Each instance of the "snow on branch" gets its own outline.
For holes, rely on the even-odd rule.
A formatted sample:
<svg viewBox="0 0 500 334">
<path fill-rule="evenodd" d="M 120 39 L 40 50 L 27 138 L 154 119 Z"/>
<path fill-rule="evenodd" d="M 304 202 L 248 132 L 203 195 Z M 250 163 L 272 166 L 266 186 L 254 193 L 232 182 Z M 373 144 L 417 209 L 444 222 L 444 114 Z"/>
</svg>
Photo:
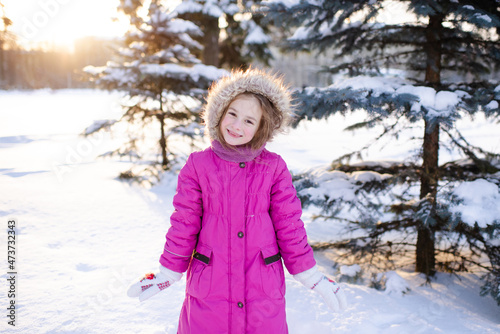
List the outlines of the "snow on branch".
<svg viewBox="0 0 500 334">
<path fill-rule="evenodd" d="M 250 32 L 244 41 L 244 44 L 263 44 L 268 43 L 272 40 L 271 39 L 268 35 L 265 34 L 262 28 L 258 26 L 252 21 L 251 22 L 251 27 L 249 30 Z"/>
<path fill-rule="evenodd" d="M 464 182 L 458 186 L 452 191 L 452 195 L 460 202 L 455 206 L 451 207 L 450 211 L 455 215 L 459 216 L 463 222 L 471 226 L 477 225 L 482 228 L 492 224 L 495 222 L 500 223 L 500 190 L 498 185 L 484 179 L 478 179 L 468 182 Z"/>
<path fill-rule="evenodd" d="M 356 76 L 338 81 L 327 87 L 308 87 L 297 93 L 297 98 L 303 102 L 305 108 L 299 109 L 297 122 L 304 118 L 313 119 L 321 119 L 337 112 L 343 113 L 356 110 L 363 109 L 370 113 L 385 115 L 396 112 L 400 113 L 411 121 L 424 119 L 435 122 L 449 122 L 461 117 L 459 112 L 463 110 L 468 111 L 467 100 L 472 98 L 468 93 L 462 90 L 437 90 L 432 87 L 414 85 L 398 77 L 382 77 Z M 488 107 L 492 108 L 496 106 L 495 102 L 489 102 Z"/>
</svg>

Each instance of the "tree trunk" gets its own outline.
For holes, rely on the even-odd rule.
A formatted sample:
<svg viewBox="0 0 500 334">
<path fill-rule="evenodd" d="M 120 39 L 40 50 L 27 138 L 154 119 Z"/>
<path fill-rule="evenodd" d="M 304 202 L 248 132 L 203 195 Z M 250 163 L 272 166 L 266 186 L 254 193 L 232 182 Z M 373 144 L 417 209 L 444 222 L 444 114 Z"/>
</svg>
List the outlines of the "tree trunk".
<svg viewBox="0 0 500 334">
<path fill-rule="evenodd" d="M 204 24 L 204 31 L 203 46 L 204 46 L 202 58 L 205 65 L 212 65 L 218 67 L 219 65 L 219 55 L 220 51 L 219 44 L 219 37 L 220 29 L 218 23 L 218 18 L 206 15 L 205 14 L 203 18 Z"/>
<path fill-rule="evenodd" d="M 439 177 L 438 170 L 439 132 L 439 125 L 432 122 L 426 119 L 423 146 L 423 163 L 421 175 L 421 179 L 420 198 L 430 197 L 431 205 L 430 220 L 420 222 L 417 235 L 416 256 L 416 271 L 428 275 L 433 275 L 435 271 L 435 232 L 436 228 L 433 217 L 436 212 L 436 201 L 438 181 Z M 441 39 L 443 15 L 436 15 L 429 18 L 429 24 L 426 31 L 426 35 L 427 43 L 425 49 L 427 59 L 427 63 L 425 81 L 432 86 L 437 87 L 440 82 L 441 58 Z"/>
<path fill-rule="evenodd" d="M 202 29 L 203 36 L 199 37 L 193 37 L 203 46 L 203 50 L 199 54 L 203 64 L 219 67 L 220 61 L 220 52 L 219 37 L 220 33 L 219 22 L 219 18 L 199 12 L 194 13 L 185 13 L 178 16 L 181 18 L 193 22 Z"/>
<path fill-rule="evenodd" d="M 162 169 L 164 170 L 168 170 L 169 166 L 169 162 L 167 158 L 167 142 L 165 132 L 165 115 L 163 109 L 163 98 L 162 94 L 164 88 L 160 87 L 158 97 L 159 105 L 160 103 L 159 112 L 160 112 L 157 116 L 158 119 L 160 123 L 160 130 L 161 130 L 159 143 L 160 145 L 162 157 Z"/>
<path fill-rule="evenodd" d="M 163 114 L 162 114 L 158 116 L 158 120 L 160 121 L 161 133 L 161 137 L 159 141 L 160 147 L 161 147 L 162 161 L 162 168 L 163 170 L 167 170 L 169 166 L 169 163 L 167 157 L 166 140 L 165 131 L 164 126 L 165 128 L 165 118 Z"/>
<path fill-rule="evenodd" d="M 421 175 L 420 199 L 429 196 L 431 203 L 431 217 L 435 215 L 438 178 L 438 161 L 439 139 L 439 125 L 435 125 L 432 129 L 428 121 L 425 121 L 425 130 L 423 146 L 423 163 Z M 417 235 L 416 256 L 416 271 L 428 275 L 432 275 L 435 271 L 435 227 L 427 222 L 420 222 Z"/>
</svg>

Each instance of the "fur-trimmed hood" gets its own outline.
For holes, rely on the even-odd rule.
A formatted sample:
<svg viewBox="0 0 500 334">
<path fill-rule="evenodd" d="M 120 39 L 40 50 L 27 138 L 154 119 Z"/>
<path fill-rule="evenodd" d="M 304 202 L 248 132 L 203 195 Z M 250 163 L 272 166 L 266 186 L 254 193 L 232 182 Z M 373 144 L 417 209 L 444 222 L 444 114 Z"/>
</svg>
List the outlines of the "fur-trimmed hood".
<svg viewBox="0 0 500 334">
<path fill-rule="evenodd" d="M 270 139 L 276 134 L 283 131 L 288 125 L 292 115 L 292 101 L 291 94 L 288 87 L 283 83 L 283 78 L 265 71 L 256 69 L 249 69 L 245 71 L 234 71 L 228 76 L 222 78 L 213 84 L 209 90 L 207 101 L 203 114 L 203 117 L 206 128 L 206 133 L 211 141 L 218 140 L 217 127 L 224 111 L 237 95 L 247 92 L 259 94 L 267 98 L 283 117 L 283 121 L 280 127 L 274 130 Z"/>
</svg>

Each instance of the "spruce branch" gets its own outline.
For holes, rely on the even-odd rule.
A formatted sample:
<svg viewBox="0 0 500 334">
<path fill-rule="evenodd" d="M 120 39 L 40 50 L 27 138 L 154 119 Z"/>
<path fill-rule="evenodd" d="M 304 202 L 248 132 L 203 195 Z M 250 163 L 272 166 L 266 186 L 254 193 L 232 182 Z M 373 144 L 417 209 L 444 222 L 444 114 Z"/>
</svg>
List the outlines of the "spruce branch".
<svg viewBox="0 0 500 334">
<path fill-rule="evenodd" d="M 475 163 L 478 168 L 480 173 L 493 174 L 500 170 L 494 166 L 488 161 L 484 159 L 479 159 L 473 151 L 476 150 L 483 154 L 492 156 L 500 157 L 500 155 L 487 152 L 478 147 L 476 147 L 467 142 L 461 133 L 456 128 L 455 130 L 458 134 L 458 141 L 447 129 L 443 128 L 443 131 L 448 135 L 454 145 L 461 149 L 463 153 L 467 156 Z M 462 145 L 459 140 L 463 141 L 466 145 Z"/>
<path fill-rule="evenodd" d="M 343 164 L 344 160 L 350 161 L 351 158 L 356 155 L 360 158 L 362 157 L 362 152 L 367 150 L 385 136 L 396 128 L 399 123 L 400 119 L 396 119 L 394 123 L 384 127 L 383 131 L 376 137 L 371 141 L 360 149 L 343 155 L 335 159 L 332 163 L 333 166 Z M 360 128 L 368 127 L 383 119 L 383 116 L 377 116 L 373 118 L 366 121 L 356 123 L 349 126 L 344 129 L 344 131 L 353 131 Z"/>
</svg>

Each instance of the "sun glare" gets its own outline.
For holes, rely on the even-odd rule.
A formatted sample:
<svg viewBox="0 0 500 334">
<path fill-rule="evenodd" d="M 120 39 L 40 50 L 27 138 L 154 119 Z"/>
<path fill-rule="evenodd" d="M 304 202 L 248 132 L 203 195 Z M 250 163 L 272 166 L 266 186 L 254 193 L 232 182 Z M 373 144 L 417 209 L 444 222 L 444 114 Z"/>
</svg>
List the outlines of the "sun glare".
<svg viewBox="0 0 500 334">
<path fill-rule="evenodd" d="M 83 37 L 92 36 L 106 38 L 117 37 L 123 35 L 128 26 L 126 21 L 116 10 L 120 0 L 22 0 L 4 0 L 6 15 L 14 22 L 10 28 L 17 36 L 20 44 L 28 48 L 39 47 L 54 47 L 72 49 L 75 41 Z"/>
</svg>

